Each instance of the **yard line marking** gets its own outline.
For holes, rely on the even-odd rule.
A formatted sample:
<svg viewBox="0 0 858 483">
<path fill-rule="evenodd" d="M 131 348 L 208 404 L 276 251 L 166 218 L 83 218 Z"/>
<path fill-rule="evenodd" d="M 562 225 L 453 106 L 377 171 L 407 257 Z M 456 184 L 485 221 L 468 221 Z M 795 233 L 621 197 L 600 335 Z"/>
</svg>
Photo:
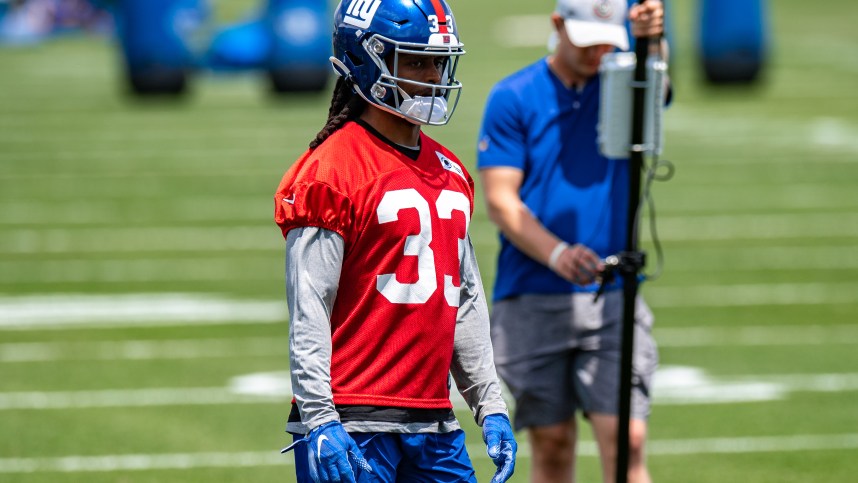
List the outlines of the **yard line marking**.
<svg viewBox="0 0 858 483">
<path fill-rule="evenodd" d="M 858 127 L 839 118 L 827 117 L 823 117 L 814 119 L 811 124 L 811 139 L 814 144 L 821 147 L 835 147 L 844 148 L 853 151 L 858 152 Z"/>
<path fill-rule="evenodd" d="M 11 474 L 46 472 L 66 473 L 136 471 L 205 468 L 255 467 L 294 465 L 294 455 L 282 455 L 275 449 L 270 451 L 153 454 L 130 454 L 124 455 L 0 458 L 0 473 Z M 858 448 L 858 433 L 844 434 L 780 436 L 652 440 L 647 442 L 647 454 L 651 456 L 671 456 L 680 455 L 842 450 Z M 591 441 L 578 442 L 578 454 L 587 457 L 597 457 L 596 444 Z M 467 450 L 473 459 L 488 459 L 484 446 L 480 444 L 467 444 Z M 523 444 L 518 451 L 518 457 L 527 458 L 531 456 L 529 446 Z"/>
<path fill-rule="evenodd" d="M 289 371 L 278 371 L 248 374 L 232 378 L 226 387 L 118 389 L 106 390 L 0 392 L 0 410 L 39 410 L 209 405 L 248 404 L 286 404 L 293 398 Z M 653 392 L 655 405 L 684 405 L 771 401 L 785 398 L 792 392 L 842 392 L 858 390 L 858 373 L 820 374 L 790 374 L 711 376 L 698 367 L 663 366 L 656 372 Z M 455 409 L 468 410 L 467 404 L 456 390 L 450 395 Z M 505 391 L 504 398 L 511 399 Z"/>
<path fill-rule="evenodd" d="M 11 180 L 11 181 L 36 182 L 40 187 L 51 186 L 49 191 L 53 197 L 64 197 L 68 199 L 81 195 L 76 186 L 68 186 L 67 181 L 106 180 L 132 178 L 136 180 L 152 178 L 193 178 L 206 179 L 227 177 L 233 179 L 253 177 L 264 178 L 270 178 L 272 169 L 250 168 L 240 170 L 223 168 L 219 169 L 206 169 L 202 167 L 195 169 L 186 163 L 179 167 L 155 170 L 148 164 L 146 169 L 121 171 L 111 168 L 100 169 L 96 172 L 52 172 L 50 178 L 45 178 L 44 174 L 29 172 L 0 174 L 0 181 Z M 133 187 L 122 186 L 113 190 L 111 197 L 134 195 Z"/>
<path fill-rule="evenodd" d="M 173 162 L 178 159 L 185 161 L 203 161 L 222 167 L 227 166 L 227 162 L 234 162 L 244 159 L 252 158 L 263 159 L 281 159 L 284 154 L 281 148 L 273 147 L 259 147 L 246 149 L 242 148 L 226 147 L 202 149 L 198 146 L 191 148 L 147 149 L 116 149 L 84 150 L 72 151 L 59 148 L 54 150 L 36 151 L 32 150 L 13 152 L 0 152 L 0 163 L 12 164 L 19 163 L 34 165 L 41 163 L 79 164 L 85 162 L 88 168 L 101 165 L 114 167 L 119 163 L 124 163 L 144 161 L 154 163 Z"/>
<path fill-rule="evenodd" d="M 793 392 L 845 392 L 858 390 L 858 373 L 820 374 L 754 375 L 711 376 L 699 367 L 673 366 L 664 366 L 657 371 L 654 378 L 654 405 L 669 405 L 718 404 L 774 401 L 785 399 Z"/>
<path fill-rule="evenodd" d="M 280 323 L 289 320 L 285 302 L 276 300 L 244 300 L 230 299 L 211 294 L 194 294 L 166 293 L 162 294 L 89 295 L 39 295 L 15 297 L 0 297 L 0 330 L 47 330 L 81 328 L 113 328 L 133 326 L 179 326 L 268 323 Z M 780 305 L 855 304 L 858 284 L 840 283 L 791 284 L 671 287 L 660 285 L 646 287 L 646 294 L 652 306 L 659 308 L 682 307 L 713 307 Z M 766 334 L 757 334 L 757 340 L 763 340 Z M 699 338 L 693 332 L 685 332 Z"/>
<path fill-rule="evenodd" d="M 240 357 L 265 357 L 282 355 L 288 347 L 288 337 L 249 337 L 222 339 L 121 340 L 90 342 L 28 342 L 0 343 L 0 363 L 46 362 L 70 360 L 170 360 Z M 682 347 L 828 345 L 858 344 L 858 324 L 842 324 L 838 325 L 791 325 L 716 327 L 655 327 L 654 333 L 660 347 Z"/>
<path fill-rule="evenodd" d="M 0 473 L 19 473 L 52 472 L 68 473 L 85 472 L 138 471 L 152 470 L 231 467 L 251 467 L 295 464 L 293 457 L 281 455 L 278 450 L 245 452 L 150 454 L 112 455 L 100 456 L 70 456 L 50 458 L 0 458 Z"/>
<path fill-rule="evenodd" d="M 659 216 L 666 215 L 745 214 L 752 209 L 759 213 L 787 213 L 803 211 L 825 212 L 845 209 L 855 211 L 858 206 L 858 199 L 854 195 L 854 187 L 846 184 L 840 186 L 829 183 L 791 183 L 780 186 L 774 185 L 749 187 L 745 185 L 738 185 L 728 188 L 721 183 L 712 183 L 708 186 L 701 183 L 688 181 L 683 185 L 670 186 L 670 191 L 654 191 L 658 206 Z M 28 200 L 21 200 L 21 204 L 26 204 Z"/>
<path fill-rule="evenodd" d="M 757 215 L 745 214 L 690 216 L 659 216 L 657 221 L 660 238 L 667 241 L 704 241 L 790 239 L 800 238 L 815 239 L 851 237 L 858 237 L 858 213 L 851 212 L 841 213 L 805 213 Z"/>
<path fill-rule="evenodd" d="M 648 286 L 645 290 L 648 300 L 653 307 L 735 307 L 773 305 L 785 306 L 797 305 L 858 304 L 858 283 L 811 283 L 797 284 L 761 284 L 723 285 L 703 285 L 684 287 L 672 287 L 661 285 Z"/>
<path fill-rule="evenodd" d="M 146 340 L 126 340 L 95 342 L 50 342 L 46 343 L 30 342 L 0 344 L 0 362 L 12 363 L 19 362 L 43 362 L 67 360 L 172 360 L 238 357 L 262 357 L 283 355 L 288 349 L 288 337 L 254 337 L 249 338 L 215 339 Z"/>
<path fill-rule="evenodd" d="M 32 410 L 137 407 L 181 406 L 243 404 L 289 403 L 290 398 L 282 396 L 248 395 L 233 392 L 226 388 L 218 387 L 206 387 L 204 388 L 161 388 L 52 392 L 12 392 L 0 393 L 0 410 Z"/>
<path fill-rule="evenodd" d="M 836 245 L 824 245 L 809 247 L 779 247 L 775 246 L 761 247 L 717 247 L 672 249 L 668 255 L 671 267 L 669 271 L 738 271 L 766 269 L 771 270 L 847 270 L 858 268 L 858 246 Z"/>
<path fill-rule="evenodd" d="M 746 453 L 769 452 L 787 452 L 796 451 L 858 449 L 858 433 L 836 435 L 810 435 L 759 437 L 720 438 L 663 440 L 654 440 L 647 443 L 647 454 L 665 456 L 669 455 Z"/>
<path fill-rule="evenodd" d="M 271 126 L 256 124 L 246 127 L 235 125 L 220 128 L 216 127 L 202 128 L 194 126 L 183 126 L 180 130 L 161 127 L 135 131 L 121 130 L 101 130 L 90 135 L 89 140 L 100 145 L 116 144 L 125 147 L 137 143 L 151 148 L 152 143 L 157 143 L 161 146 L 173 142 L 197 145 L 215 140 L 220 142 L 235 143 L 255 138 L 261 140 L 282 136 L 283 125 Z M 0 133 L 0 144 L 13 145 L 35 145 L 42 148 L 48 145 L 66 146 L 80 141 L 80 137 L 70 133 L 54 131 L 49 134 L 25 129 L 11 129 Z M 306 119 L 296 119 L 290 123 L 298 128 L 306 126 Z M 283 118 L 281 123 L 288 123 L 289 119 Z"/>
<path fill-rule="evenodd" d="M 238 256 L 234 253 L 219 253 L 200 258 L 199 254 L 191 254 L 186 258 L 135 258 L 131 259 L 61 260 L 0 261 L 0 284 L 15 286 L 24 283 L 45 286 L 52 283 L 65 284 L 81 284 L 102 283 L 115 284 L 208 282 L 226 280 L 232 282 L 269 282 L 273 284 L 283 284 L 283 264 L 276 259 L 282 257 L 283 248 L 265 250 L 251 250 L 252 253 L 261 252 L 269 255 L 244 255 Z"/>
<path fill-rule="evenodd" d="M 858 344 L 858 325 L 852 324 L 840 325 L 783 325 L 761 326 L 717 327 L 655 327 L 654 334 L 660 347 L 704 347 L 727 346 L 769 346 Z"/>
<path fill-rule="evenodd" d="M 135 213 L 135 220 L 142 224 L 149 222 L 162 224 L 168 221 L 223 222 L 251 219 L 263 208 L 267 209 L 271 205 L 268 200 L 254 198 L 250 196 L 230 196 L 228 197 L 185 197 L 168 200 L 158 200 L 144 199 L 133 201 L 126 199 L 75 199 L 58 202 L 54 200 L 34 199 L 6 199 L 0 206 L 0 224 L 39 226 L 39 225 L 56 226 L 57 220 L 62 220 L 63 225 L 77 225 L 81 224 L 102 225 L 109 223 L 121 225 L 127 218 L 129 212 Z"/>
<path fill-rule="evenodd" d="M 258 323 L 279 323 L 288 320 L 286 305 L 283 301 L 231 300 L 212 295 L 169 293 L 165 294 L 147 294 L 84 296 L 78 295 L 56 296 L 32 296 L 0 298 L 0 330 L 33 330 L 102 327 L 199 325 Z"/>
<path fill-rule="evenodd" d="M 111 226 L 92 228 L 71 227 L 67 228 L 30 228 L 5 230 L 0 242 L 0 253 L 18 254 L 71 253 L 94 253 L 171 252 L 246 251 L 275 249 L 283 246 L 282 237 L 268 226 L 256 224 L 243 226 L 183 227 L 153 226 L 134 228 Z"/>
</svg>

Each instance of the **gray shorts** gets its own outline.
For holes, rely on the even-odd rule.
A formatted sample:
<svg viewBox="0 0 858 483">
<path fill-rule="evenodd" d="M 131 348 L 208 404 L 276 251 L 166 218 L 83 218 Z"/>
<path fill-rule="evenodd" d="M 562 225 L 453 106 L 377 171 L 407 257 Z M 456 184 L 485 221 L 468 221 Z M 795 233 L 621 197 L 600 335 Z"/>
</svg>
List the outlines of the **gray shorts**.
<svg viewBox="0 0 858 483">
<path fill-rule="evenodd" d="M 517 430 L 527 427 L 552 425 L 569 420 L 579 410 L 585 413 L 617 414 L 621 349 L 622 291 L 613 291 L 605 294 L 594 304 L 592 294 L 586 293 L 563 295 L 526 295 L 495 302 L 491 320 L 491 330 L 498 372 L 516 400 L 514 424 Z M 636 302 L 631 414 L 633 418 L 647 419 L 650 409 L 650 387 L 658 362 L 658 351 L 651 333 L 653 315 L 640 296 Z"/>
</svg>

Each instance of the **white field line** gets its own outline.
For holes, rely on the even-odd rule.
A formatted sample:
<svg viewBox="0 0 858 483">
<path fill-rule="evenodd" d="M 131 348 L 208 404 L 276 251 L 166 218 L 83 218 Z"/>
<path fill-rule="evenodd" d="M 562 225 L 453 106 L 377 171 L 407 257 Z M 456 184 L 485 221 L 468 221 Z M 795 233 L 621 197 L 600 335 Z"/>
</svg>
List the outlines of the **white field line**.
<svg viewBox="0 0 858 483">
<path fill-rule="evenodd" d="M 813 392 L 837 392 L 854 391 L 858 390 L 858 374 L 854 373 L 850 374 L 812 374 L 790 375 L 750 376 L 742 376 L 731 379 L 748 383 L 753 383 L 762 378 L 766 383 L 777 384 L 788 388 L 792 391 Z"/>
<path fill-rule="evenodd" d="M 761 186 L 737 183 L 726 187 L 724 184 L 707 182 L 704 178 L 700 178 L 697 182 L 671 185 L 668 192 L 659 187 L 653 189 L 659 215 L 698 214 L 744 214 L 750 211 L 759 213 L 776 212 L 784 213 L 797 212 L 815 212 L 822 213 L 834 211 L 849 210 L 855 211 L 858 201 L 854 195 L 854 186 L 846 183 L 838 185 L 827 182 L 794 182 Z M 33 200 L 27 199 L 9 201 L 25 204 Z"/>
<path fill-rule="evenodd" d="M 228 143 L 242 143 L 254 138 L 264 143 L 268 138 L 281 136 L 285 126 L 279 125 L 266 127 L 257 123 L 251 126 L 232 125 L 228 127 L 213 126 L 204 128 L 189 126 L 185 126 L 180 130 L 162 127 L 143 130 L 102 130 L 87 136 L 87 141 L 100 146 L 115 145 L 126 146 L 131 143 L 137 143 L 151 147 L 156 142 L 160 146 L 170 143 L 186 143 L 194 145 L 203 144 L 212 140 Z M 43 148 L 54 143 L 60 147 L 80 142 L 80 137 L 66 132 L 54 132 L 48 133 L 23 129 L 11 130 L 0 134 L 0 144 L 15 145 L 33 145 Z M 305 119 L 291 123 L 296 126 L 305 125 Z M 84 112 L 81 114 L 96 114 L 91 112 Z"/>
<path fill-rule="evenodd" d="M 124 160 L 150 160 L 156 162 L 163 162 L 176 159 L 189 160 L 220 161 L 233 161 L 237 163 L 250 158 L 280 158 L 284 156 L 282 148 L 266 147 L 259 147 L 249 150 L 244 148 L 222 147 L 216 149 L 197 147 L 195 148 L 181 148 L 138 150 L 117 149 L 83 150 L 76 151 L 59 149 L 55 150 L 15 152 L 0 152 L 0 163 L 36 163 L 45 161 L 67 163 L 87 162 L 89 167 L 95 163 L 120 163 Z"/>
<path fill-rule="evenodd" d="M 672 249 L 666 255 L 670 271 L 725 271 L 772 270 L 850 270 L 858 268 L 858 245 L 824 245 L 826 246 L 796 247 L 779 247 L 775 246 L 757 247 L 717 247 Z"/>
<path fill-rule="evenodd" d="M 53 472 L 66 473 L 93 472 L 135 471 L 181 469 L 251 467 L 289 465 L 294 463 L 293 456 L 280 455 L 278 450 L 266 451 L 226 453 L 186 453 L 164 454 L 140 454 L 93 456 L 70 456 L 50 458 L 0 458 L 0 473 L 20 473 Z"/>
<path fill-rule="evenodd" d="M 681 287 L 668 287 L 656 285 L 645 287 L 647 299 L 653 307 L 731 307 L 777 305 L 781 306 L 798 305 L 853 304 L 858 303 L 858 283 L 808 283 L 804 284 L 750 284 L 726 286 L 721 285 Z"/>
<path fill-rule="evenodd" d="M 147 127 L 167 131 L 172 124 L 163 122 L 167 119 L 176 119 L 172 113 L 145 115 L 131 115 L 123 110 L 107 110 L 80 103 L 50 105 L 50 116 L 46 118 L 46 110 L 33 109 L 31 100 L 27 97 L 21 108 L 11 107 L 1 113 L 0 122 L 10 127 L 23 126 L 27 120 L 39 120 L 43 123 L 56 123 L 59 127 L 68 121 L 64 114 L 76 116 L 85 115 L 99 115 L 99 119 L 104 121 L 105 125 L 127 128 L 127 132 L 135 132 L 134 128 Z M 224 117 L 212 129 L 231 129 L 235 127 L 260 125 L 260 116 L 267 114 L 255 104 L 249 104 L 242 102 L 227 106 L 217 106 L 218 114 Z M 270 119 L 282 119 L 283 124 L 306 125 L 306 119 L 297 119 L 290 116 L 279 116 L 271 113 Z M 235 94 L 231 97 L 243 97 L 250 94 L 243 91 Z M 229 92 L 221 91 L 215 94 L 219 97 L 232 95 Z M 49 67 L 53 76 L 56 72 L 55 67 L 52 62 Z M 323 124 L 325 118 L 318 116 L 318 110 L 313 111 Z M 202 116 L 191 116 L 188 120 L 199 120 Z M 200 126 L 196 122 L 191 126 Z M 217 130 L 211 134 L 217 135 Z"/>
<path fill-rule="evenodd" d="M 50 185 L 52 196 L 65 196 L 70 199 L 80 196 L 80 192 L 74 187 L 68 186 L 67 181 L 76 182 L 98 180 L 112 180 L 119 179 L 126 183 L 130 177 L 135 180 L 157 178 L 197 178 L 201 179 L 224 178 L 238 179 L 252 177 L 263 178 L 270 178 L 273 170 L 257 168 L 236 169 L 231 164 L 229 168 L 207 169 L 202 161 L 198 169 L 185 163 L 174 168 L 151 169 L 151 165 L 147 166 L 147 170 L 130 167 L 126 170 L 104 169 L 88 172 L 73 172 L 69 173 L 55 172 L 48 179 L 42 174 L 29 171 L 17 173 L 0 173 L 0 181 L 18 181 L 36 183 L 40 186 Z M 132 196 L 140 192 L 147 192 L 145 187 L 136 191 L 132 191 L 134 187 L 128 187 L 124 184 L 112 190 L 113 196 Z"/>
<path fill-rule="evenodd" d="M 89 456 L 70 456 L 47 458 L 0 458 L 0 473 L 8 474 L 46 472 L 66 473 L 136 471 L 181 469 L 279 466 L 295 464 L 293 455 L 280 455 L 276 449 L 271 451 L 200 453 L 143 454 Z M 858 434 L 848 434 L 688 439 L 652 440 L 647 443 L 647 454 L 653 457 L 700 454 L 717 454 L 845 450 L 858 448 Z M 579 442 L 577 451 L 580 456 L 597 457 L 597 449 L 592 441 Z M 470 444 L 466 447 L 472 459 L 486 459 L 485 446 L 478 444 Z M 517 455 L 522 458 L 530 458 L 529 446 L 521 443 Z"/>
<path fill-rule="evenodd" d="M 207 325 L 250 323 L 280 323 L 289 320 L 285 302 L 277 300 L 231 300 L 211 295 L 168 293 L 163 294 L 95 295 L 68 295 L 0 297 L 0 330 L 46 330 L 100 327 Z M 858 303 L 858 284 L 832 283 L 828 284 L 791 284 L 675 287 L 653 286 L 646 287 L 645 294 L 653 307 L 711 307 L 785 305 L 853 304 Z"/>
<path fill-rule="evenodd" d="M 30 296 L 0 299 L 0 330 L 16 329 L 27 330 L 97 327 L 192 325 L 206 324 L 210 325 L 240 323 L 275 323 L 284 322 L 288 319 L 285 301 L 229 300 L 213 296 L 184 294 L 135 294 L 131 295 L 95 296 Z"/>
<path fill-rule="evenodd" d="M 229 254 L 218 254 L 207 258 L 155 259 L 148 258 L 127 260 L 113 260 L 109 259 L 11 262 L 0 262 L 0 284 L 18 285 L 24 282 L 40 285 L 54 283 L 68 284 L 113 283 L 168 283 L 224 281 L 237 282 L 248 281 L 265 282 L 282 285 L 283 275 L 283 261 L 277 261 L 283 253 L 282 248 L 269 250 L 270 256 L 257 255 L 236 257 Z"/>
<path fill-rule="evenodd" d="M 847 122 L 839 118 L 827 117 L 814 119 L 811 124 L 811 139 L 812 143 L 818 146 L 826 148 L 846 148 L 853 151 L 858 152 L 858 126 Z"/>
<path fill-rule="evenodd" d="M 29 342 L 0 344 L 0 362 L 5 363 L 34 362 L 44 362 L 70 360 L 174 360 L 221 358 L 285 356 L 288 351 L 288 337 L 257 337 L 252 338 L 163 340 L 159 341 L 129 340 L 94 342 Z"/>
<path fill-rule="evenodd" d="M 131 202 L 127 199 L 75 200 L 47 201 L 40 199 L 14 200 L 5 200 L 0 206 L 0 224 L 39 226 L 37 225 L 56 225 L 58 219 L 65 225 L 89 224 L 94 225 L 113 223 L 120 225 L 126 221 L 129 213 L 136 213 L 135 220 L 141 223 L 151 220 L 157 223 L 163 223 L 168 220 L 175 221 L 201 222 L 247 220 L 259 215 L 262 210 L 268 210 L 273 203 L 269 200 L 250 197 L 232 197 L 186 197 L 160 202 L 150 200 Z"/>
<path fill-rule="evenodd" d="M 152 340 L 123 340 L 92 342 L 21 342 L 0 344 L 0 363 L 15 363 L 78 360 L 171 360 L 246 357 L 266 357 L 283 355 L 288 348 L 288 337 L 253 337 L 251 338 Z M 778 346 L 845 345 L 858 344 L 858 325 L 777 325 L 772 326 L 714 327 L 655 328 L 655 336 L 660 347 Z"/>
<path fill-rule="evenodd" d="M 657 226 L 660 237 L 666 241 L 708 241 L 794 239 L 798 238 L 815 239 L 850 237 L 858 237 L 858 213 L 851 212 L 841 213 L 808 213 L 753 215 L 739 214 L 729 215 L 681 216 L 657 216 Z"/>
<path fill-rule="evenodd" d="M 647 443 L 647 454 L 663 456 L 672 455 L 749 453 L 770 452 L 853 449 L 858 448 L 858 433 L 835 435 L 808 435 L 764 437 L 692 439 L 668 440 L 654 440 Z"/>
<path fill-rule="evenodd" d="M 79 253 L 117 252 L 122 253 L 191 251 L 196 253 L 210 251 L 241 251 L 280 248 L 283 241 L 274 228 L 257 224 L 243 226 L 199 227 L 177 227 L 153 226 L 142 228 L 118 227 L 74 228 L 21 228 L 4 230 L 0 243 L 0 254 Z M 709 241 L 799 239 L 858 238 L 858 212 L 819 213 L 747 215 L 658 216 L 658 232 L 663 241 Z"/>
<path fill-rule="evenodd" d="M 787 399 L 793 392 L 845 392 L 858 390 L 858 373 L 822 374 L 752 375 L 714 376 L 697 367 L 665 366 L 656 371 L 653 385 L 654 404 L 658 406 L 675 405 L 754 403 Z"/>
<path fill-rule="evenodd" d="M 95 129 L 92 124 L 80 121 L 81 117 L 91 116 L 99 121 L 98 126 L 110 126 L 110 131 L 130 133 L 156 131 L 153 142 L 157 142 L 157 133 L 169 129 L 177 119 L 168 114 L 152 116 L 141 116 L 122 110 L 110 110 L 92 109 L 84 106 L 68 104 L 59 106 L 51 106 L 50 111 L 32 108 L 32 99 L 29 105 L 25 105 L 18 109 L 10 104 L 8 114 L 14 109 L 14 116 L 0 116 L 0 132 L 13 137 L 16 133 L 30 131 L 43 132 L 54 127 L 53 132 L 80 133 L 91 133 Z M 318 124 L 324 125 L 325 118 L 320 116 L 318 108 L 311 113 L 307 111 L 305 117 L 293 116 L 268 116 L 255 105 L 240 105 L 228 107 L 224 106 L 218 107 L 218 114 L 229 121 L 207 118 L 202 115 L 182 118 L 186 125 L 211 127 L 211 136 L 216 138 L 220 131 L 226 130 L 233 126 L 275 125 L 280 121 L 283 129 L 307 127 L 307 118 L 317 119 Z M 227 92 L 221 92 L 218 97 L 227 96 Z"/>
<path fill-rule="evenodd" d="M 110 227 L 96 228 L 41 229 L 33 228 L 4 230 L 3 236 L 0 240 L 0 253 L 15 254 L 103 253 L 166 252 L 245 251 L 282 248 L 283 242 L 276 227 L 258 225 L 227 226 L 204 228 L 154 226 L 142 228 Z"/>
<path fill-rule="evenodd" d="M 248 374 L 232 378 L 227 387 L 118 389 L 105 390 L 0 392 L 0 411 L 146 407 L 246 404 L 288 404 L 292 397 L 292 388 L 288 371 Z M 793 392 L 845 392 L 858 390 L 858 373 L 710 376 L 702 369 L 693 367 L 665 366 L 657 371 L 654 383 L 654 405 L 683 405 L 761 402 L 783 399 Z M 456 409 L 467 410 L 467 404 L 455 390 L 450 398 Z"/>
<path fill-rule="evenodd" d="M 0 393 L 0 410 L 33 410 L 144 407 L 216 405 L 279 403 L 288 404 L 291 396 L 287 394 L 249 394 L 237 393 L 225 387 L 206 387 L 204 388 L 158 388 L 84 391 L 20 392 L 10 392 Z"/>
<path fill-rule="evenodd" d="M 726 327 L 702 327 L 660 328 L 657 324 L 653 332 L 660 347 L 706 347 L 729 346 L 791 346 L 858 344 L 858 325 L 789 325 Z"/>
</svg>

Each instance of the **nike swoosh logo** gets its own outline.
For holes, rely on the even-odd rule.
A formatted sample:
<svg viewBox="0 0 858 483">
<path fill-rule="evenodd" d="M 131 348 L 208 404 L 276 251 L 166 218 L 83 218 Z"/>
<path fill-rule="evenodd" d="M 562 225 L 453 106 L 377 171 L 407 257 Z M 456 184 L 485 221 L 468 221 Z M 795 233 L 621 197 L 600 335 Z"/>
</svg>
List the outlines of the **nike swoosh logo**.
<svg viewBox="0 0 858 483">
<path fill-rule="evenodd" d="M 317 441 L 317 460 L 319 464 L 321 464 L 321 460 L 320 456 L 323 442 L 329 439 L 326 435 L 321 435 Z"/>
<path fill-rule="evenodd" d="M 292 198 L 283 198 L 282 202 L 283 201 L 290 204 L 294 204 L 295 200 L 295 194 L 293 193 L 294 194 L 290 197 Z"/>
</svg>

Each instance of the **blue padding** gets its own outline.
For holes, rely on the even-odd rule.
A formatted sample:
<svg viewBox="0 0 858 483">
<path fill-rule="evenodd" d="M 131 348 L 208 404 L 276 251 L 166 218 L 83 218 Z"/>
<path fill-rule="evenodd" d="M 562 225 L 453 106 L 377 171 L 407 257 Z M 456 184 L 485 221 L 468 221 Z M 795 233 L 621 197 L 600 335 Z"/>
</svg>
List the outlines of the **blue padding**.
<svg viewBox="0 0 858 483">
<path fill-rule="evenodd" d="M 209 15 L 208 7 L 204 0 L 122 0 L 116 7 L 116 26 L 119 39 L 127 64 L 131 70 L 147 69 L 151 67 L 180 69 L 190 67 L 194 63 L 192 48 L 194 36 L 199 34 Z"/>
<path fill-rule="evenodd" d="M 331 54 L 332 19 L 325 0 L 268 0 L 264 13 L 264 18 L 271 35 L 272 43 L 268 59 L 268 67 L 272 69 L 313 68 L 330 69 L 328 58 Z"/>
<path fill-rule="evenodd" d="M 700 0 L 700 55 L 709 79 L 715 81 L 733 81 L 752 80 L 762 68 L 768 47 L 767 20 L 767 9 L 764 0 Z"/>
</svg>

